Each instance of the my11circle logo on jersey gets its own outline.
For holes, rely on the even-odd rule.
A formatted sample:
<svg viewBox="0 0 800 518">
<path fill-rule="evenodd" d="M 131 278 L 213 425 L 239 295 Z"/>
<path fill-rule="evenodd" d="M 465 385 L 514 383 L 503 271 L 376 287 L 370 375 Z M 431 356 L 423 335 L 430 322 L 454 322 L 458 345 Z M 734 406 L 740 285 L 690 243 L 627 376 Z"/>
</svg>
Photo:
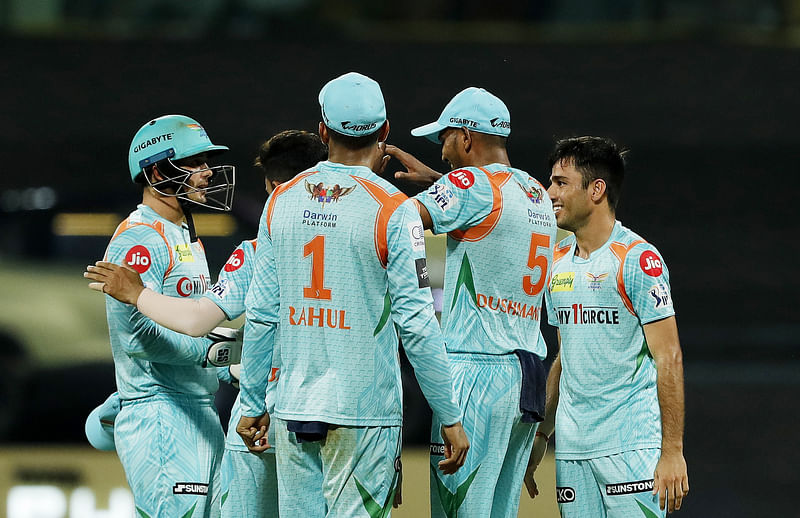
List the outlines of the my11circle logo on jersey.
<svg viewBox="0 0 800 518">
<path fill-rule="evenodd" d="M 639 262 L 642 269 L 647 275 L 655 277 L 661 276 L 663 272 L 663 265 L 661 260 L 658 255 L 647 249 L 640 257 Z"/>
<path fill-rule="evenodd" d="M 461 189 L 467 189 L 474 184 L 474 175 L 471 171 L 464 169 L 459 169 L 452 172 L 448 174 L 448 179 L 457 187 Z"/>
<path fill-rule="evenodd" d="M 243 249 L 236 249 L 231 255 L 228 260 L 224 266 L 224 271 L 229 272 L 233 272 L 239 269 L 243 264 L 245 259 Z"/>
<path fill-rule="evenodd" d="M 125 262 L 140 274 L 144 273 L 150 268 L 152 261 L 149 251 L 144 245 L 136 245 L 128 251 L 125 257 Z"/>
</svg>

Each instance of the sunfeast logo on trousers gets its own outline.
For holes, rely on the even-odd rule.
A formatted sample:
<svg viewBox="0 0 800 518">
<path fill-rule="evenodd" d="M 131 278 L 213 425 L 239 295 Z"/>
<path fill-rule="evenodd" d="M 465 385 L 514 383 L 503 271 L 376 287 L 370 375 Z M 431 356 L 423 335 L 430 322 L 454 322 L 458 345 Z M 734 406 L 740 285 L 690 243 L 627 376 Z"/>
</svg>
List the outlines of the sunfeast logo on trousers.
<svg viewBox="0 0 800 518">
<path fill-rule="evenodd" d="M 654 480 L 653 479 L 638 481 L 606 485 L 606 495 L 624 495 L 652 491 L 654 487 Z"/>
</svg>

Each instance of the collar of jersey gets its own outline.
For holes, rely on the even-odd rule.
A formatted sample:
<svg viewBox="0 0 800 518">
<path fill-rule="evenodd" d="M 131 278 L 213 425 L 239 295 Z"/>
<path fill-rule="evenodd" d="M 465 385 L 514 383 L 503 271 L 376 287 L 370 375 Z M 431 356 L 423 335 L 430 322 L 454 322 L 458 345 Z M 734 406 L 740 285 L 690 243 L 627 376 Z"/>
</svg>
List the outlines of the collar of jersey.
<svg viewBox="0 0 800 518">
<path fill-rule="evenodd" d="M 365 166 L 349 165 L 342 164 L 329 161 L 320 162 L 320 169 L 350 174 L 361 173 L 357 176 L 361 176 L 376 175 L 372 170 Z"/>
<path fill-rule="evenodd" d="M 184 230 L 189 230 L 185 223 L 178 225 L 164 218 L 158 214 L 155 210 L 148 206 L 144 204 L 138 204 L 137 209 L 147 216 L 157 221 L 159 221 L 176 228 L 181 231 Z"/>
<path fill-rule="evenodd" d="M 622 228 L 620 220 L 615 220 L 615 223 L 611 233 L 607 241 L 600 247 L 592 252 L 589 257 L 585 259 L 577 256 L 575 253 L 575 249 L 578 241 L 574 240 L 571 251 L 572 262 L 576 264 L 585 264 L 590 262 L 609 248 L 610 244 L 615 241 Z"/>
</svg>

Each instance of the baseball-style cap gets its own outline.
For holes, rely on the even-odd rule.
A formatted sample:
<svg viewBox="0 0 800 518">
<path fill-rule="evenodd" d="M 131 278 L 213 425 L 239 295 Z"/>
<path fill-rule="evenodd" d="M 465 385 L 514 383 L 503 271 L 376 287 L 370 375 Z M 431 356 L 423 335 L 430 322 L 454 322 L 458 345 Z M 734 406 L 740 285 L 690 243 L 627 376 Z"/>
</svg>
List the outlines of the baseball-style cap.
<svg viewBox="0 0 800 518">
<path fill-rule="evenodd" d="M 354 72 L 349 72 L 330 81 L 320 90 L 319 99 L 323 121 L 328 128 L 342 134 L 350 136 L 363 136 L 377 131 L 386 120 L 386 111 L 384 99 L 379 84 L 367 76 Z"/>
<path fill-rule="evenodd" d="M 195 119 L 182 115 L 167 115 L 149 121 L 138 130 L 130 145 L 128 161 L 132 180 L 134 181 L 144 168 L 164 159 L 178 160 L 203 153 L 212 154 L 229 150 L 226 146 L 214 145 L 209 138 L 205 130 Z"/>
<path fill-rule="evenodd" d="M 510 114 L 505 104 L 497 97 L 482 88 L 469 87 L 456 94 L 445 107 L 437 121 L 416 128 L 411 131 L 412 136 L 422 136 L 435 143 L 439 143 L 438 137 L 440 132 L 447 128 L 454 128 L 465 127 L 472 131 L 506 137 L 511 133 Z"/>
</svg>

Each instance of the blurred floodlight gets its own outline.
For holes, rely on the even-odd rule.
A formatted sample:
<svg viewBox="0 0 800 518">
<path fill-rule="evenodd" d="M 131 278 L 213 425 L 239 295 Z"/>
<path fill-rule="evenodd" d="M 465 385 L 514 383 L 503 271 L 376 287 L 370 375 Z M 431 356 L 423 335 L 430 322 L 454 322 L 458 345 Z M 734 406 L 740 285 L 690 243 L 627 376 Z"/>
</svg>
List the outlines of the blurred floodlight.
<svg viewBox="0 0 800 518">
<path fill-rule="evenodd" d="M 52 187 L 38 187 L 36 188 L 28 188 L 20 190 L 10 190 L 4 191 L 0 197 L 0 209 L 5 212 L 14 212 L 22 210 L 46 210 L 51 209 L 57 204 L 57 193 Z"/>
</svg>

